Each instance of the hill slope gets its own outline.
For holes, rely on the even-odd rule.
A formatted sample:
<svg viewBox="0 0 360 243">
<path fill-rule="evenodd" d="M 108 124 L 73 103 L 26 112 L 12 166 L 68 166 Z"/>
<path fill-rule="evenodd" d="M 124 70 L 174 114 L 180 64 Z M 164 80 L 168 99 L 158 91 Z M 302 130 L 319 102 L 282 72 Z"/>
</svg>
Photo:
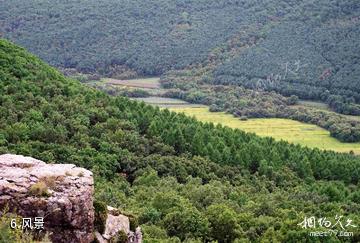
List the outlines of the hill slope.
<svg viewBox="0 0 360 243">
<path fill-rule="evenodd" d="M 191 63 L 200 61 L 209 50 L 222 43 L 229 36 L 237 30 L 237 26 L 248 16 L 247 9 L 253 8 L 253 4 L 220 1 L 173 1 L 161 0 L 143 1 L 139 0 L 131 1 L 101 0 L 102 1 L 89 0 L 85 2 L 73 1 L 60 2 L 56 1 L 27 1 L 17 0 L 3 3 L 0 13 L 0 19 L 4 20 L 0 31 L 5 33 L 5 36 L 27 47 L 52 64 L 65 67 L 75 67 L 84 71 L 91 71 L 105 69 L 112 65 L 125 65 L 147 75 L 158 74 L 173 68 L 183 67 Z"/>
<path fill-rule="evenodd" d="M 163 74 L 163 85 L 169 87 L 182 87 L 186 85 L 194 89 L 187 95 L 171 95 L 171 97 L 187 96 L 191 102 L 199 102 L 215 106 L 217 110 L 227 111 L 237 116 L 289 118 L 318 125 L 330 131 L 331 136 L 346 142 L 360 142 L 360 122 L 337 114 L 360 115 L 360 92 L 359 88 L 360 62 L 359 44 L 360 34 L 360 3 L 356 0 L 320 0 L 282 1 L 266 0 L 201 1 L 195 0 L 186 1 L 178 0 L 174 1 L 160 0 L 142 1 L 88 0 L 84 2 L 74 1 L 33 1 L 16 0 L 3 2 L 0 11 L 0 33 L 19 44 L 23 45 L 51 64 L 63 68 L 75 68 L 83 72 L 96 72 L 106 76 L 129 77 L 157 75 Z M 228 99 L 226 94 L 212 92 L 224 84 L 231 93 L 236 93 L 243 88 L 254 90 L 269 98 L 260 102 L 252 97 Z M 297 102 L 295 95 L 303 99 L 319 101 L 327 104 L 334 112 L 330 113 L 308 108 L 284 107 Z M 279 95 L 263 93 L 274 91 L 284 96 L 295 98 L 288 102 L 286 98 Z M 187 76 L 187 83 L 182 79 Z M 235 86 L 242 86 L 238 90 Z"/>
<path fill-rule="evenodd" d="M 73 1 L 29 1 L 15 0 L 3 2 L 0 12 L 0 30 L 5 36 L 25 46 L 52 64 L 63 67 L 74 67 L 84 71 L 105 70 L 112 65 L 125 65 L 143 74 L 158 74 L 173 68 L 179 68 L 205 60 L 209 52 L 246 31 L 253 25 L 251 37 L 247 42 L 248 50 L 219 68 L 216 73 L 223 82 L 229 82 L 221 76 L 231 75 L 238 83 L 243 83 L 244 79 L 265 78 L 271 74 L 284 76 L 282 80 L 290 84 L 299 82 L 297 94 L 304 97 L 319 98 L 324 89 L 343 95 L 353 95 L 357 102 L 360 100 L 358 96 L 359 56 L 359 44 L 360 4 L 357 0 L 336 1 L 338 0 L 264 1 L 237 0 L 233 1 L 169 1 L 163 0 L 141 1 L 89 0 L 85 2 Z M 304 93 L 304 84 L 318 87 L 311 93 Z M 275 88 L 283 92 L 288 91 L 285 86 Z"/>
<path fill-rule="evenodd" d="M 0 40 L 0 153 L 9 152 L 32 156 L 47 162 L 73 163 L 92 170 L 95 174 L 97 199 L 137 214 L 144 230 L 146 239 L 169 240 L 172 236 L 182 240 L 218 240 L 231 243 L 235 238 L 252 241 L 269 240 L 287 241 L 307 237 L 308 232 L 296 225 L 306 216 L 319 215 L 330 217 L 340 214 L 359 222 L 359 195 L 360 161 L 358 157 L 330 152 L 323 152 L 259 137 L 225 127 L 201 123 L 191 118 L 155 108 L 120 97 L 115 98 L 86 87 L 75 81 L 65 78 L 58 72 L 24 50 L 5 40 Z M 359 233 L 355 232 L 354 240 L 359 239 Z"/>
</svg>

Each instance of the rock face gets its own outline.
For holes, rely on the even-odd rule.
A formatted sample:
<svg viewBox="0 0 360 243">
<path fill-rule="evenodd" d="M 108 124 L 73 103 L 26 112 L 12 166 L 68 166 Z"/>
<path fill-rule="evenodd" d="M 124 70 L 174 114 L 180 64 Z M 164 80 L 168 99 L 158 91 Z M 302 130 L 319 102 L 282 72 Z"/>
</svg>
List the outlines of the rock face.
<svg viewBox="0 0 360 243">
<path fill-rule="evenodd" d="M 49 236 L 52 242 L 81 243 L 91 242 L 93 239 L 93 224 L 94 220 L 93 197 L 94 187 L 92 173 L 85 169 L 77 167 L 71 164 L 48 164 L 30 157 L 26 157 L 18 155 L 5 154 L 0 156 L 0 212 L 7 206 L 10 211 L 16 212 L 19 216 L 28 218 L 43 217 L 45 231 L 49 233 Z"/>
<path fill-rule="evenodd" d="M 103 235 L 102 235 L 104 239 L 109 240 L 114 236 L 121 230 L 128 234 L 130 231 L 130 225 L 129 218 L 123 215 L 113 215 L 110 210 L 107 216 L 107 218 L 105 227 L 105 231 Z"/>
<path fill-rule="evenodd" d="M 107 210 L 108 212 L 105 227 L 105 231 L 102 235 L 98 232 L 96 232 L 96 237 L 99 243 L 106 243 L 110 241 L 117 235 L 119 231 L 124 231 L 126 234 L 128 238 L 128 243 L 142 243 L 142 233 L 140 227 L 136 228 L 135 232 L 131 231 L 130 228 L 130 221 L 128 217 L 124 215 L 120 214 L 120 212 L 115 208 L 108 206 L 107 205 Z"/>
</svg>

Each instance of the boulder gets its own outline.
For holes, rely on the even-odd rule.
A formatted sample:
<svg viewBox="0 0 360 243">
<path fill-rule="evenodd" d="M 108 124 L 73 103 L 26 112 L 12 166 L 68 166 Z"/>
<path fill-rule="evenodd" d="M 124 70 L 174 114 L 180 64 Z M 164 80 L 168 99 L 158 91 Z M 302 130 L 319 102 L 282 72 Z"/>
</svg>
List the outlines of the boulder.
<svg viewBox="0 0 360 243">
<path fill-rule="evenodd" d="M 134 232 L 130 230 L 130 221 L 128 217 L 122 214 L 121 213 L 118 209 L 108 206 L 107 205 L 107 210 L 108 212 L 106 221 L 105 226 L 105 230 L 103 234 L 102 235 L 97 232 L 95 233 L 96 239 L 97 237 L 98 242 L 103 243 L 111 242 L 117 235 L 120 231 L 124 231 L 128 238 L 127 242 L 130 243 L 142 243 L 142 233 L 140 227 L 136 228 L 135 232 Z"/>
<path fill-rule="evenodd" d="M 93 241 L 94 221 L 93 198 L 94 186 L 92 173 L 85 169 L 77 167 L 72 164 L 47 164 L 39 160 L 30 157 L 26 157 L 19 155 L 5 154 L 0 156 L 0 212 L 7 207 L 10 212 L 15 212 L 18 216 L 34 219 L 42 216 L 44 223 L 44 232 L 49 233 L 49 237 L 51 241 L 56 243 L 66 242 L 87 243 Z"/>
<path fill-rule="evenodd" d="M 121 230 L 123 230 L 127 235 L 130 231 L 130 223 L 129 218 L 123 215 L 116 213 L 112 213 L 115 211 L 110 211 L 108 206 L 109 213 L 108 213 L 105 227 L 105 231 L 103 235 L 104 239 L 109 240 L 114 236 Z"/>
</svg>

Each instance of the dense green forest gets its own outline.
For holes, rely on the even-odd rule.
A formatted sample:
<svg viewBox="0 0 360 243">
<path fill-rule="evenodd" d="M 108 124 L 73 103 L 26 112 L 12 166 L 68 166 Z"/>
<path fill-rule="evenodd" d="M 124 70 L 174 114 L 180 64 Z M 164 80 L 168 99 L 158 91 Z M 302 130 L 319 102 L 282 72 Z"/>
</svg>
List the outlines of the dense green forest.
<svg viewBox="0 0 360 243">
<path fill-rule="evenodd" d="M 226 111 L 240 117 L 283 117 L 316 124 L 330 131 L 331 135 L 341 141 L 360 142 L 360 122 L 338 114 L 360 115 L 360 92 L 359 87 L 360 65 L 360 3 L 356 0 L 299 0 L 294 1 L 255 0 L 185 0 L 117 1 L 113 0 L 61 1 L 12 0 L 2 1 L 0 11 L 0 34 L 27 48 L 51 64 L 64 69 L 75 69 L 82 72 L 122 78 L 127 77 L 162 75 L 164 87 L 178 89 L 167 94 L 172 97 L 185 97 L 188 101 L 212 105 L 212 111 Z M 330 113 L 304 108 L 287 107 L 296 103 L 297 98 L 320 101 L 327 104 L 334 112 Z M 257 91 L 252 96 L 238 97 L 244 88 Z M 225 93 L 216 93 L 218 89 L 237 94 L 229 101 Z M 256 93 L 266 95 L 262 102 L 252 100 Z M 185 84 L 183 76 L 188 76 Z"/>
<path fill-rule="evenodd" d="M 338 8 L 332 9 L 328 15 L 306 21 L 289 19 L 283 23 L 275 23 L 270 31 L 259 41 L 255 48 L 249 48 L 236 58 L 218 67 L 215 72 L 213 82 L 220 84 L 240 84 L 250 88 L 270 90 L 276 91 L 287 96 L 296 95 L 304 99 L 321 100 L 327 103 L 337 112 L 347 114 L 360 115 L 360 106 L 355 104 L 360 102 L 359 92 L 360 56 L 359 50 L 360 28 L 360 19 L 356 14 L 360 15 L 360 6 L 353 4 L 351 9 L 347 8 L 342 11 Z M 348 14 L 341 17 L 341 13 Z"/>
<path fill-rule="evenodd" d="M 2 7 L 0 11 L 0 30 L 5 36 L 25 46 L 53 65 L 76 68 L 82 71 L 93 71 L 108 72 L 110 66 L 125 65 L 140 73 L 148 75 L 159 74 L 172 68 L 184 67 L 191 63 L 201 61 L 208 51 L 225 41 L 230 36 L 237 31 L 239 25 L 250 17 L 249 13 L 257 6 L 251 1 L 230 1 L 202 0 L 178 1 L 158 0 L 144 1 L 140 0 L 124 1 L 111 0 L 61 1 L 31 1 L 17 0 L 13 1 L 2 1 Z"/>
<path fill-rule="evenodd" d="M 308 238 L 309 230 L 298 225 L 308 216 L 326 217 L 332 221 L 337 214 L 359 223 L 360 197 L 359 183 L 360 177 L 360 158 L 353 155 L 322 151 L 275 141 L 271 138 L 262 138 L 223 126 L 199 122 L 182 114 L 178 114 L 119 97 L 112 97 L 100 91 L 84 86 L 77 81 L 66 78 L 57 71 L 23 49 L 5 40 L 0 39 L 0 153 L 9 152 L 32 156 L 47 162 L 71 163 L 93 170 L 96 182 L 96 199 L 136 215 L 147 241 L 168 242 L 200 242 L 216 240 L 220 242 L 298 242 L 302 241 L 317 242 L 317 238 Z M 354 230 L 354 237 L 327 238 L 328 242 L 359 242 L 360 236 L 359 231 Z"/>
</svg>

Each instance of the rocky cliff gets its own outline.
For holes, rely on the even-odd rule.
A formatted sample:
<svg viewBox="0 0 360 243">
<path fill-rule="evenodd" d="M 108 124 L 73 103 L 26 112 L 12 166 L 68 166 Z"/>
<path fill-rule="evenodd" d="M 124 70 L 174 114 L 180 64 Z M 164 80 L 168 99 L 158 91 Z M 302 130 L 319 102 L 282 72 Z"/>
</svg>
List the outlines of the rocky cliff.
<svg viewBox="0 0 360 243">
<path fill-rule="evenodd" d="M 33 158 L 19 155 L 4 154 L 0 156 L 0 213 L 6 208 L 23 218 L 22 227 L 26 226 L 30 230 L 38 234 L 48 233 L 51 242 L 82 243 L 92 242 L 95 235 L 100 235 L 94 233 L 94 217 L 93 198 L 94 186 L 92 173 L 85 169 L 77 167 L 71 164 L 49 164 Z M 128 242 L 141 242 L 141 233 L 139 228 L 136 232 L 129 231 L 129 219 L 121 215 L 114 215 L 114 210 L 109 211 L 102 240 L 105 242 L 122 230 L 128 235 Z M 29 219 L 26 225 L 24 225 L 24 218 Z"/>
<path fill-rule="evenodd" d="M 10 211 L 14 211 L 22 217 L 30 218 L 34 221 L 37 218 L 42 217 L 44 222 L 44 229 L 49 233 L 50 239 L 54 242 L 90 242 L 93 238 L 93 224 L 94 220 L 93 201 L 93 193 L 94 189 L 92 173 L 89 171 L 71 164 L 47 164 L 41 161 L 28 157 L 6 154 L 0 156 L 0 209 L 8 206 Z"/>
</svg>

